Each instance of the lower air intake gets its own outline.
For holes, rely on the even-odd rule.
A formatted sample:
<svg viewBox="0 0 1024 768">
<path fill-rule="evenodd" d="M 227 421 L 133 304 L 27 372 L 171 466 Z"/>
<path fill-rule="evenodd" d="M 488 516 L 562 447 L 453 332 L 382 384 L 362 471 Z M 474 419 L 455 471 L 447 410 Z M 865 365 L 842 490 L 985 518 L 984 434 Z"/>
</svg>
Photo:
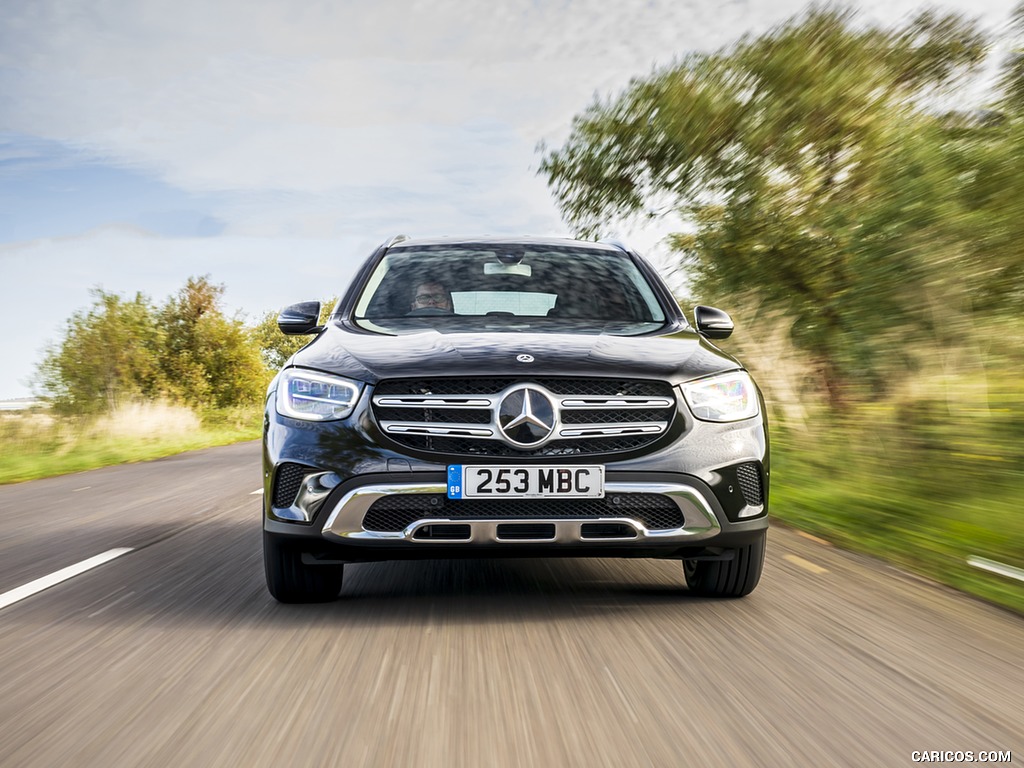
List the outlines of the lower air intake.
<svg viewBox="0 0 1024 768">
<path fill-rule="evenodd" d="M 497 525 L 497 539 L 502 540 L 550 540 L 555 538 L 555 524 L 525 523 L 505 523 Z"/>
<path fill-rule="evenodd" d="M 736 472 L 742 494 L 747 504 L 751 506 L 758 506 L 764 504 L 764 498 L 761 474 L 757 463 L 750 462 L 736 466 Z"/>
<path fill-rule="evenodd" d="M 293 504 L 304 479 L 307 475 L 315 471 L 312 467 L 292 463 L 283 463 L 277 469 L 274 482 L 272 501 L 273 506 L 279 508 L 287 508 Z"/>
<path fill-rule="evenodd" d="M 586 539 L 615 539 L 636 538 L 637 535 L 635 529 L 628 525 L 620 523 L 586 523 L 581 526 L 581 538 Z"/>
</svg>

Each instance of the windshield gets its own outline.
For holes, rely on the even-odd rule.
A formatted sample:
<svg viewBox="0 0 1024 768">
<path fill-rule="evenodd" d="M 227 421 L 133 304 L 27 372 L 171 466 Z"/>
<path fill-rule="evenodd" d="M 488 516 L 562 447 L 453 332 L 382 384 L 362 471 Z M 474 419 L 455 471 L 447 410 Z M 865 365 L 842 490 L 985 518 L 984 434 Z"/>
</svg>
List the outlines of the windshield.
<svg viewBox="0 0 1024 768">
<path fill-rule="evenodd" d="M 632 335 L 655 331 L 665 323 L 665 314 L 647 280 L 629 256 L 623 252 L 551 246 L 434 246 L 394 248 L 380 262 L 357 301 L 354 319 L 359 326 L 377 332 L 393 334 L 420 332 L 426 327 L 453 332 L 488 330 Z"/>
</svg>

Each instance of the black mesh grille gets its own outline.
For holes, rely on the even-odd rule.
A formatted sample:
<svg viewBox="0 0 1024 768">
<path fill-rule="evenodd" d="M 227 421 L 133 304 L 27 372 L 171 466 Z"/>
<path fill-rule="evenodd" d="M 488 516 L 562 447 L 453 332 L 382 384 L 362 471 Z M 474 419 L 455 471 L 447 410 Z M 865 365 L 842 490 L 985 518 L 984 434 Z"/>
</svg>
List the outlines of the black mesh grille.
<svg viewBox="0 0 1024 768">
<path fill-rule="evenodd" d="M 562 395 L 587 396 L 613 396 L 617 395 L 634 396 L 652 396 L 672 398 L 671 388 L 665 382 L 637 380 L 607 379 L 572 379 L 542 378 L 535 381 L 554 393 Z"/>
<path fill-rule="evenodd" d="M 454 395 L 459 394 L 472 395 L 495 394 L 517 383 L 535 383 L 559 395 L 588 396 L 612 396 L 619 395 L 672 397 L 671 388 L 664 382 L 647 380 L 560 378 L 505 378 L 399 379 L 383 381 L 375 389 L 375 395 L 429 394 L 438 395 Z"/>
<path fill-rule="evenodd" d="M 665 408 L 657 409 L 565 409 L 561 410 L 561 419 L 563 424 L 615 424 L 649 422 L 664 422 L 670 420 L 671 411 Z"/>
<path fill-rule="evenodd" d="M 498 440 L 486 440 L 445 437 L 430 437 L 411 435 L 391 435 L 392 439 L 412 448 L 439 453 L 484 456 L 534 457 L 577 456 L 621 452 L 642 447 L 653 441 L 652 435 L 638 435 L 553 441 L 534 451 L 519 451 Z"/>
<path fill-rule="evenodd" d="M 420 408 L 406 407 L 402 408 L 379 406 L 375 410 L 378 419 L 382 421 L 398 421 L 409 422 L 487 424 L 490 420 L 489 410 L 477 408 L 466 409 L 462 408 Z"/>
<path fill-rule="evenodd" d="M 516 380 L 512 378 L 467 378 L 463 379 L 405 379 L 382 381 L 375 388 L 374 395 L 404 395 L 408 394 L 455 395 L 460 394 L 471 395 L 494 394 L 512 385 Z"/>
<path fill-rule="evenodd" d="M 758 464 L 754 463 L 747 463 L 736 466 L 736 473 L 742 493 L 747 504 L 753 506 L 758 506 L 763 504 L 763 491 L 761 477 Z"/>
<path fill-rule="evenodd" d="M 683 513 L 671 498 L 657 494 L 611 494 L 602 499 L 467 499 L 451 500 L 440 494 L 399 494 L 379 499 L 371 505 L 363 520 L 363 528 L 369 531 L 400 531 L 418 520 L 429 518 L 452 519 L 589 519 L 605 517 L 622 517 L 637 520 L 650 530 L 679 529 L 683 524 Z"/>
<path fill-rule="evenodd" d="M 285 463 L 278 466 L 274 484 L 272 503 L 274 507 L 285 508 L 292 505 L 306 475 L 316 471 L 309 467 L 292 463 Z"/>
</svg>

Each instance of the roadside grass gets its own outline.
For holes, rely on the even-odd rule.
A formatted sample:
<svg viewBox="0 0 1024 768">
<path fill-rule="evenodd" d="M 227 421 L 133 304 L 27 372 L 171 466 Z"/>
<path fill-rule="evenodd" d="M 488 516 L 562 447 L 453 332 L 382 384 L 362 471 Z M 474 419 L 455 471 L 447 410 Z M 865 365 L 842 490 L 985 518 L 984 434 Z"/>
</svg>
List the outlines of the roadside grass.
<svg viewBox="0 0 1024 768">
<path fill-rule="evenodd" d="M 58 418 L 45 411 L 0 413 L 0 484 L 20 482 L 118 464 L 149 460 L 192 450 L 259 438 L 262 413 L 258 408 L 244 409 L 214 410 L 198 414 L 187 408 L 161 403 L 131 404 L 108 415 L 91 419 Z"/>
<path fill-rule="evenodd" d="M 892 339 L 907 354 L 903 365 L 879 376 L 878 392 L 865 386 L 851 393 L 854 404 L 838 412 L 828 407 L 822 396 L 823 389 L 814 361 L 792 346 L 789 316 L 764 312 L 754 301 L 733 313 L 740 331 L 725 345 L 750 367 L 771 409 L 772 470 L 770 515 L 775 519 L 835 543 L 842 548 L 870 554 L 935 580 L 1024 614 L 1024 583 L 977 569 L 967 564 L 967 557 L 981 557 L 1024 569 L 1024 395 L 1017 372 L 1024 369 L 1024 324 L 1014 317 L 979 320 L 942 308 L 945 341 Z"/>
<path fill-rule="evenodd" d="M 1006 387 L 987 390 L 985 407 L 960 400 L 954 408 L 946 401 L 917 400 L 907 403 L 886 403 L 862 408 L 842 421 L 825 418 L 811 427 L 812 433 L 779 429 L 774 436 L 770 512 L 774 518 L 828 540 L 841 547 L 874 555 L 935 580 L 1024 614 L 1024 584 L 968 565 L 968 557 L 981 557 L 1024 569 L 1024 432 L 1020 395 Z"/>
</svg>

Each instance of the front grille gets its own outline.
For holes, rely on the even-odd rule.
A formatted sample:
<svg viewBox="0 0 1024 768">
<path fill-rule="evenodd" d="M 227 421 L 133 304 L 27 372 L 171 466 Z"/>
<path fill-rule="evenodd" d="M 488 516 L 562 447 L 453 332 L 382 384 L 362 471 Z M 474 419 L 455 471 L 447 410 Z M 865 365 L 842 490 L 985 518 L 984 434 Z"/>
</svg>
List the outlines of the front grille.
<svg viewBox="0 0 1024 768">
<path fill-rule="evenodd" d="M 751 506 L 758 506 L 763 504 L 763 487 L 759 468 L 757 463 L 750 462 L 738 465 L 736 468 L 736 473 L 742 493 L 747 504 Z"/>
<path fill-rule="evenodd" d="M 530 378 L 494 377 L 486 378 L 430 379 L 424 378 L 387 380 L 378 384 L 372 397 L 374 417 L 384 433 L 397 443 L 420 452 L 470 456 L 527 457 L 590 456 L 640 450 L 658 441 L 669 429 L 676 410 L 676 400 L 670 385 L 662 381 L 613 378 Z M 527 383 L 547 392 L 554 405 L 555 426 L 550 437 L 536 448 L 506 442 L 498 425 L 499 406 L 507 390 Z"/>
<path fill-rule="evenodd" d="M 658 494 L 610 494 L 602 499 L 448 499 L 443 494 L 398 494 L 377 499 L 364 516 L 363 527 L 367 531 L 390 532 L 402 531 L 411 524 L 423 519 L 474 519 L 525 520 L 542 518 L 553 519 L 592 519 L 614 517 L 636 520 L 649 530 L 661 530 L 682 528 L 684 520 L 681 510 L 671 498 Z"/>
<path fill-rule="evenodd" d="M 279 508 L 286 508 L 292 505 L 306 475 L 316 471 L 309 467 L 293 463 L 283 463 L 278 467 L 275 477 L 272 500 L 272 506 Z"/>
</svg>

